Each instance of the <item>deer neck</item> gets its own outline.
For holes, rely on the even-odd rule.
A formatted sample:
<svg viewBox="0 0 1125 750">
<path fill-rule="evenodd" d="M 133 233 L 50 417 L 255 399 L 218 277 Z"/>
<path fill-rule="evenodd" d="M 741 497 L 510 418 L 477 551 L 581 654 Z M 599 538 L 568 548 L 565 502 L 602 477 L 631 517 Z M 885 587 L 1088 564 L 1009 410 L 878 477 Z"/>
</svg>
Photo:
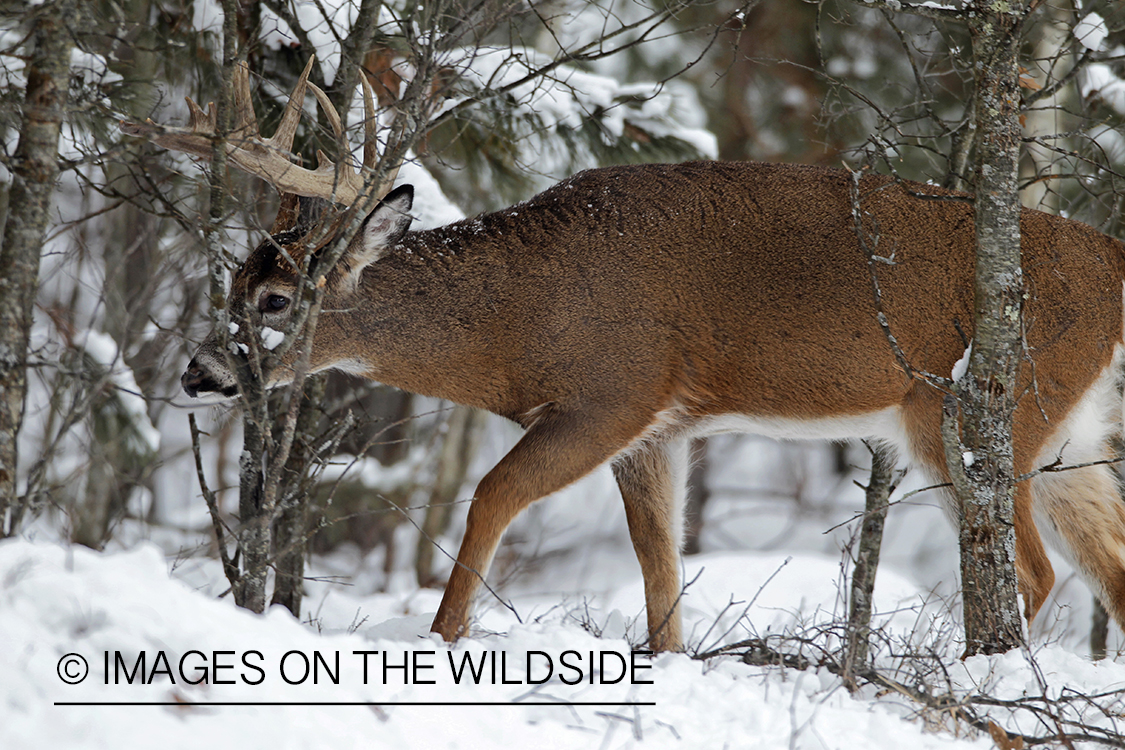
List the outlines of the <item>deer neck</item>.
<svg viewBox="0 0 1125 750">
<path fill-rule="evenodd" d="M 508 398 L 507 360 L 494 349 L 505 333 L 497 312 L 495 290 L 503 287 L 486 237 L 471 243 L 472 223 L 428 231 L 411 233 L 384 258 L 368 267 L 361 278 L 354 307 L 342 322 L 356 331 L 358 335 L 340 337 L 345 341 L 364 341 L 358 373 L 382 383 L 427 396 L 442 398 L 504 414 Z"/>
</svg>

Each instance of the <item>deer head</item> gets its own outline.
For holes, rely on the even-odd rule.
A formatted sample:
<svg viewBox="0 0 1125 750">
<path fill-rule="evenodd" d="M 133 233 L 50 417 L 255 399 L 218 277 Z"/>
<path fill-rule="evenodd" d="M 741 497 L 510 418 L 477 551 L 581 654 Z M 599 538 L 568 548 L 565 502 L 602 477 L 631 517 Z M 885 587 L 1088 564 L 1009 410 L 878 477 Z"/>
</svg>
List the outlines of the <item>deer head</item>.
<svg viewBox="0 0 1125 750">
<path fill-rule="evenodd" d="M 256 345 L 272 352 L 282 343 L 286 332 L 293 329 L 293 317 L 302 281 L 308 278 L 313 266 L 335 235 L 332 231 L 323 233 L 325 238 L 318 246 L 308 247 L 307 236 L 318 229 L 315 224 L 300 222 L 293 229 L 270 236 L 256 248 L 234 274 L 227 304 L 231 314 L 229 335 L 223 338 L 213 331 L 197 349 L 181 379 L 184 390 L 191 398 L 211 393 L 233 398 L 237 393 L 237 379 L 221 346 L 222 338 L 228 339 L 229 355 L 247 357 Z M 354 309 L 360 303 L 356 298 L 359 279 L 364 270 L 404 236 L 412 221 L 413 187 L 405 184 L 387 195 L 367 217 L 325 280 L 327 291 L 325 303 L 331 309 Z M 355 358 L 348 341 L 343 341 L 330 320 L 313 342 L 310 364 L 313 373 L 334 367 L 347 370 Z M 289 346 L 264 376 L 269 387 L 283 385 L 291 381 L 297 349 Z"/>
<path fill-rule="evenodd" d="M 180 381 L 189 397 L 213 394 L 229 397 L 237 396 L 237 380 L 227 356 L 248 357 L 252 351 L 277 349 L 291 328 L 300 286 L 341 233 L 346 215 L 333 205 L 355 206 L 381 198 L 324 279 L 334 305 L 348 306 L 362 271 L 388 247 L 398 241 L 409 227 L 413 190 L 407 185 L 387 196 L 399 169 L 397 163 L 385 169 L 382 180 L 374 180 L 379 164 L 375 111 L 370 83 L 362 76 L 366 120 L 363 164 L 358 171 L 349 166 L 347 144 L 340 116 L 322 89 L 307 81 L 315 59 L 310 57 L 287 103 L 276 133 L 269 140 L 260 135 L 250 96 L 248 67 L 243 63 L 236 68 L 233 83 L 235 125 L 226 137 L 226 154 L 234 167 L 272 183 L 282 194 L 282 205 L 272 232 L 234 273 L 227 303 L 231 319 L 227 336 L 214 330 L 198 348 Z M 123 132 L 148 139 L 163 147 L 210 159 L 217 134 L 217 117 L 214 103 L 204 110 L 187 98 L 191 121 L 187 128 L 166 127 L 152 123 L 122 123 Z M 312 91 L 331 126 L 340 156 L 335 162 L 318 150 L 318 168 L 309 170 L 293 163 L 291 151 L 306 91 Z M 278 358 L 266 358 L 263 374 L 268 386 L 285 385 L 292 377 L 295 349 L 284 346 Z M 334 347 L 313 346 L 312 372 L 326 369 L 341 360 L 330 357 Z"/>
</svg>

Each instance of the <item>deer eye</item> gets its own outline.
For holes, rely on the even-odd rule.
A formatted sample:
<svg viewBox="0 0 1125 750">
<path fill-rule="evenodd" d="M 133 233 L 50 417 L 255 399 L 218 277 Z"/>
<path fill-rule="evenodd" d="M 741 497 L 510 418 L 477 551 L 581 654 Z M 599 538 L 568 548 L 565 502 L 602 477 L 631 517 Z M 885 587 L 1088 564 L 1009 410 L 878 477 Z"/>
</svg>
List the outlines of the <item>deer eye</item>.
<svg viewBox="0 0 1125 750">
<path fill-rule="evenodd" d="M 290 300 L 285 296 L 274 294 L 270 294 L 264 299 L 260 305 L 260 309 L 264 312 L 278 312 L 287 308 Z"/>
</svg>

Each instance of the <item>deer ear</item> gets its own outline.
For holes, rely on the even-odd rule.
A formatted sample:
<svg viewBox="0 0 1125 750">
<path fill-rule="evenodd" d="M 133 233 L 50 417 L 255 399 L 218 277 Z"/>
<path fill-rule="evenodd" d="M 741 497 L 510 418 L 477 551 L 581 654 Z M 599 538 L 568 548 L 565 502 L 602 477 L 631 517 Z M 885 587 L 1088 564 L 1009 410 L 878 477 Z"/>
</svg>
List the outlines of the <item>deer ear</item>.
<svg viewBox="0 0 1125 750">
<path fill-rule="evenodd" d="M 388 248 L 397 243 L 405 234 L 409 228 L 413 218 L 410 214 L 414 195 L 413 185 L 403 185 L 389 193 L 367 217 L 349 253 L 351 272 L 358 277 L 359 273 L 368 265 L 384 256 Z"/>
</svg>

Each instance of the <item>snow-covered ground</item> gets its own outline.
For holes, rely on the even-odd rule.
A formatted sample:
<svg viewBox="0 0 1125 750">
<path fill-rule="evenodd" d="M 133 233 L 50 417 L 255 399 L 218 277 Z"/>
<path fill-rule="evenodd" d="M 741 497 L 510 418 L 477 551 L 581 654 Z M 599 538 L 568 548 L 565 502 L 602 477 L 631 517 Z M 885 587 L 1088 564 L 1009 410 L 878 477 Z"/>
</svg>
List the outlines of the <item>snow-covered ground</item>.
<svg viewBox="0 0 1125 750">
<path fill-rule="evenodd" d="M 678 653 L 649 658 L 631 654 L 642 597 L 639 581 L 618 586 L 605 597 L 564 602 L 558 594 L 516 596 L 511 601 L 520 619 L 504 607 L 485 607 L 474 636 L 450 647 L 426 633 L 440 594 L 402 586 L 390 593 L 364 595 L 344 587 L 310 583 L 308 623 L 300 624 L 282 609 L 255 616 L 202 590 L 223 588 L 217 564 L 206 560 L 176 561 L 149 542 L 119 553 L 96 553 L 81 547 L 9 539 L 0 548 L 0 748 L 311 748 L 667 747 L 672 748 L 988 748 L 994 745 L 951 714 L 939 717 L 895 693 L 866 687 L 853 697 L 827 669 L 786 670 L 748 666 L 731 657 L 700 661 Z M 827 555 L 721 551 L 688 559 L 685 613 L 693 644 L 706 646 L 830 621 L 837 604 L 838 561 Z M 947 653 L 948 689 L 960 694 L 982 691 L 1005 698 L 1077 691 L 1095 693 L 1125 690 L 1125 663 L 1096 663 L 1058 646 L 1036 651 L 1039 679 L 1024 653 L 959 662 Z M 881 570 L 876 602 L 883 631 L 907 642 L 943 616 L 920 607 L 923 593 L 902 576 Z M 1044 735 L 1044 727 L 1031 716 L 1004 719 L 1005 729 Z M 161 705 L 104 705 L 141 702 Z"/>
</svg>

